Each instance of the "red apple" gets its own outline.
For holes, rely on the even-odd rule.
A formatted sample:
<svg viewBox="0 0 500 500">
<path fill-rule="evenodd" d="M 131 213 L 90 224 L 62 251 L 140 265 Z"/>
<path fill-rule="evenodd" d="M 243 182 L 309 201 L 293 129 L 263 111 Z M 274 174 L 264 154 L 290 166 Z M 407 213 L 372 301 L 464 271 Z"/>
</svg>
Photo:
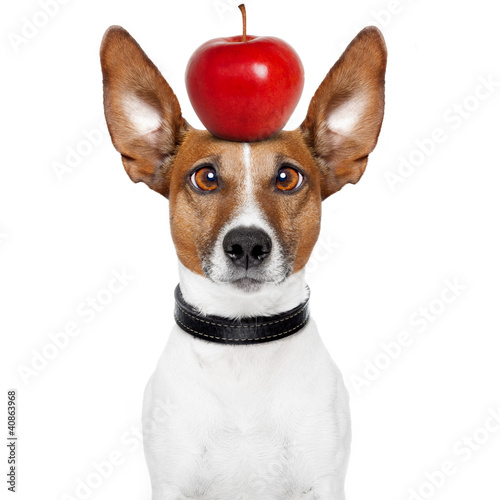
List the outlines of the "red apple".
<svg viewBox="0 0 500 500">
<path fill-rule="evenodd" d="M 239 6 L 243 14 L 243 36 L 213 39 L 200 46 L 193 54 L 188 63 L 185 76 L 188 95 L 194 110 L 205 127 L 214 135 L 223 139 L 237 141 L 257 141 L 271 137 L 283 128 L 293 112 L 300 98 L 304 83 L 304 71 L 299 56 L 291 46 L 279 38 L 246 35 L 246 22 L 244 6 Z"/>
</svg>

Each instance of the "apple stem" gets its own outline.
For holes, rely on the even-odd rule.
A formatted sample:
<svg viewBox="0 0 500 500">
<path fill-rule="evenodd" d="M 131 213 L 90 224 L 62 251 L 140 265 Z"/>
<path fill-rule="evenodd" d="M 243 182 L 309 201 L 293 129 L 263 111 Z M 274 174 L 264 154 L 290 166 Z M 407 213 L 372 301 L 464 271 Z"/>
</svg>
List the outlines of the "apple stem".
<svg viewBox="0 0 500 500">
<path fill-rule="evenodd" d="M 240 4 L 238 7 L 240 10 L 242 14 L 243 22 L 243 42 L 245 42 L 247 41 L 246 32 L 246 11 L 245 6 L 244 4 Z"/>
</svg>

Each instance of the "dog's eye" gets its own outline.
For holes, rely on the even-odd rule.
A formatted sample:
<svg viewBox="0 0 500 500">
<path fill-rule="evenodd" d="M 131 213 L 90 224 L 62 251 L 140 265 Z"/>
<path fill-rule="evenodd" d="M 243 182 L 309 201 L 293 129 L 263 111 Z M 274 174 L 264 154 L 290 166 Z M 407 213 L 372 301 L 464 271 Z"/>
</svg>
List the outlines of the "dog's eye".
<svg viewBox="0 0 500 500">
<path fill-rule="evenodd" d="M 291 191 L 298 188 L 302 184 L 303 180 L 303 175 L 292 167 L 287 166 L 280 168 L 278 173 L 276 181 L 276 185 L 279 190 L 286 191 Z"/>
<path fill-rule="evenodd" d="M 191 181 L 194 186 L 204 191 L 210 191 L 216 189 L 218 185 L 217 176 L 215 169 L 211 167 L 203 167 L 195 171 L 191 176 Z"/>
</svg>

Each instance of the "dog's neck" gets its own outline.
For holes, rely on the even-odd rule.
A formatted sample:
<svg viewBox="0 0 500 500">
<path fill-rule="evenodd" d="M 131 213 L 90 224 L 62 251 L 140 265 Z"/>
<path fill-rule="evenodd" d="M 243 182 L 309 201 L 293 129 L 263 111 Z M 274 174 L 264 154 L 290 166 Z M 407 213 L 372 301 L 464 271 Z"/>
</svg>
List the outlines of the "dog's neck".
<svg viewBox="0 0 500 500">
<path fill-rule="evenodd" d="M 260 316 L 269 316 L 288 311 L 305 301 L 309 293 L 306 284 L 304 270 L 295 273 L 279 284 L 265 283 L 259 291 L 252 293 L 248 293 L 237 289 L 229 284 L 213 282 L 207 278 L 194 273 L 179 262 L 180 287 L 185 300 L 191 305 L 204 314 L 215 315 L 230 318 L 238 318 Z"/>
</svg>

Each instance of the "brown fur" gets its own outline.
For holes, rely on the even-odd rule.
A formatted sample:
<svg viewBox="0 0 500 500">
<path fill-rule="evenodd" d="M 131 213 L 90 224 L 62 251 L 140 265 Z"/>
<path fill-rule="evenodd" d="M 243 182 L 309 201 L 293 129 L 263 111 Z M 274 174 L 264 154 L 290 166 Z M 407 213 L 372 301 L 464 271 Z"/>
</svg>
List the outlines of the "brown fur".
<svg viewBox="0 0 500 500">
<path fill-rule="evenodd" d="M 105 34 L 101 49 L 101 59 L 103 71 L 105 113 L 113 144 L 121 154 L 125 168 L 134 182 L 142 181 L 169 199 L 171 231 L 179 259 L 188 269 L 203 275 L 202 257 L 210 251 L 223 225 L 232 218 L 242 201 L 245 167 L 242 163 L 242 143 L 221 140 L 204 131 L 196 130 L 189 126 L 182 116 L 179 104 L 171 88 L 132 37 L 121 27 L 112 27 Z M 376 28 L 367 28 L 357 36 L 325 78 L 312 99 L 304 122 L 295 131 L 283 131 L 268 140 L 250 143 L 255 175 L 255 198 L 270 225 L 274 228 L 295 272 L 304 267 L 318 238 L 320 226 L 321 201 L 348 183 L 356 183 L 364 172 L 368 155 L 375 147 L 382 122 L 384 103 L 384 82 L 386 51 L 382 36 Z M 361 91 L 368 101 L 358 127 L 348 138 L 330 131 L 326 123 L 329 112 Z M 160 129 L 145 135 L 139 135 L 123 112 L 122 97 L 130 92 L 160 112 L 162 119 Z M 220 184 L 215 191 L 200 193 L 191 186 L 188 175 L 205 162 L 215 165 Z M 277 172 L 284 161 L 296 166 L 304 173 L 304 183 L 298 190 L 288 193 L 280 192 L 275 185 Z"/>
<path fill-rule="evenodd" d="M 328 73 L 311 100 L 305 120 L 300 126 L 308 146 L 316 160 L 321 173 L 323 199 L 342 188 L 347 183 L 357 183 L 364 172 L 369 155 L 376 145 L 382 122 L 384 111 L 385 72 L 387 60 L 387 52 L 384 40 L 379 30 L 374 27 L 368 27 L 359 33 Z M 332 134 L 325 125 L 328 113 L 344 103 L 347 99 L 361 92 L 368 94 L 368 105 L 356 131 L 348 137 Z"/>
<path fill-rule="evenodd" d="M 168 196 L 169 185 L 172 162 L 188 126 L 181 114 L 180 106 L 174 93 L 159 71 L 128 32 L 119 26 L 112 26 L 105 32 L 100 51 L 103 76 L 105 115 L 114 147 L 121 153 L 125 169 L 134 182 L 144 182 L 163 195 Z M 123 112 L 121 100 L 125 94 L 134 94 L 140 97 L 151 106 L 159 109 L 163 118 L 160 130 L 143 137 L 137 134 L 135 129 Z"/>
</svg>

